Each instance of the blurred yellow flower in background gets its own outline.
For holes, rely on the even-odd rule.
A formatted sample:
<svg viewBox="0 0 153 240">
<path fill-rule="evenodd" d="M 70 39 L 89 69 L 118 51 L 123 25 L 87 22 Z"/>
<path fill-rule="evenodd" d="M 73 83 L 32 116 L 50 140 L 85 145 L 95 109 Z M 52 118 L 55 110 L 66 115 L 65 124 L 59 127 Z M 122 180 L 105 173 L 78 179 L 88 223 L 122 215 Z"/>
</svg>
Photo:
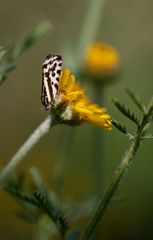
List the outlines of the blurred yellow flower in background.
<svg viewBox="0 0 153 240">
<path fill-rule="evenodd" d="M 99 42 L 100 43 L 94 43 L 88 47 L 85 53 L 84 64 L 85 71 L 89 74 L 92 75 L 99 77 L 107 76 L 112 75 L 118 71 L 120 60 L 119 54 L 116 49 L 109 45 L 108 44 Z"/>
<path fill-rule="evenodd" d="M 72 125 L 76 125 L 80 124 L 84 122 L 90 123 L 97 126 L 102 127 L 108 130 L 111 130 L 111 122 L 109 121 L 110 115 L 106 114 L 106 109 L 98 106 L 98 105 L 90 103 L 84 91 L 84 90 L 79 84 L 75 83 L 75 79 L 74 75 L 72 75 L 69 69 L 66 69 L 62 72 L 61 72 L 58 90 L 58 92 L 55 98 L 51 108 L 54 115 L 56 119 L 60 122 L 66 123 Z"/>
</svg>

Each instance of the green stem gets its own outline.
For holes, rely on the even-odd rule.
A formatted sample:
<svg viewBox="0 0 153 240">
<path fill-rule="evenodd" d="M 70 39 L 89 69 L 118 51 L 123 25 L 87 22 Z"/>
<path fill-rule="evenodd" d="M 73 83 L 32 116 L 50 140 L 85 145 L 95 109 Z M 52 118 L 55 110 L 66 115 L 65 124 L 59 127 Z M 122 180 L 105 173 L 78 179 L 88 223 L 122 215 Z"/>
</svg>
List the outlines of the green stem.
<svg viewBox="0 0 153 240">
<path fill-rule="evenodd" d="M 144 117 L 139 128 L 138 129 L 128 149 L 122 159 L 121 162 L 118 167 L 113 176 L 109 186 L 108 187 L 105 192 L 104 197 L 102 197 L 98 206 L 94 214 L 85 231 L 81 238 L 81 240 L 86 240 L 90 239 L 91 236 L 101 219 L 104 213 L 117 190 L 119 186 L 119 184 L 125 175 L 128 169 L 134 158 L 139 146 L 140 146 L 141 138 L 150 118 L 151 118 L 153 110 L 153 102 L 152 100 L 152 104 L 149 109 L 147 114 Z"/>
<path fill-rule="evenodd" d="M 48 133 L 50 129 L 55 123 L 52 118 L 51 113 L 38 127 L 30 136 L 10 160 L 8 164 L 4 168 L 1 172 L 0 175 L 0 185 L 4 183 L 5 181 L 14 170 L 17 166 L 29 152 L 32 148 L 32 147 L 36 145 L 36 144 L 42 137 Z"/>
<path fill-rule="evenodd" d="M 102 12 L 104 7 L 105 0 L 90 0 L 89 6 L 82 29 L 80 36 L 80 40 L 77 49 L 77 57 L 76 57 L 78 65 L 82 63 L 81 62 L 80 59 L 82 58 L 82 54 L 87 46 L 89 44 L 95 39 L 98 29 L 100 21 L 102 17 Z"/>
<path fill-rule="evenodd" d="M 46 215 L 42 215 L 38 220 L 35 226 L 36 226 L 34 240 L 50 240 L 54 235 L 55 233 L 56 235 L 56 230 L 55 226 L 51 223 L 50 222 L 47 217 Z"/>
<path fill-rule="evenodd" d="M 67 173 L 69 162 L 69 157 L 71 154 L 72 149 L 73 151 L 73 144 L 75 135 L 74 130 L 74 129 L 69 128 L 71 129 L 67 129 L 66 136 L 64 136 L 63 150 L 59 160 L 58 167 L 55 180 L 55 185 L 54 187 L 56 192 L 59 194 L 61 193 L 61 191 L 64 181 L 65 178 Z"/>
<path fill-rule="evenodd" d="M 96 194 L 99 194 L 99 190 L 102 189 L 102 180 L 103 172 L 102 174 L 103 168 L 104 159 L 103 155 L 104 157 L 103 149 L 104 151 L 103 144 L 103 132 L 98 129 L 99 128 L 94 128 L 93 131 L 93 149 L 94 157 L 93 166 L 92 170 L 94 170 L 95 178 L 96 182 L 95 191 Z M 100 105 L 102 105 L 103 97 L 102 85 L 95 82 L 93 85 L 94 97 L 94 102 L 95 102 Z"/>
</svg>

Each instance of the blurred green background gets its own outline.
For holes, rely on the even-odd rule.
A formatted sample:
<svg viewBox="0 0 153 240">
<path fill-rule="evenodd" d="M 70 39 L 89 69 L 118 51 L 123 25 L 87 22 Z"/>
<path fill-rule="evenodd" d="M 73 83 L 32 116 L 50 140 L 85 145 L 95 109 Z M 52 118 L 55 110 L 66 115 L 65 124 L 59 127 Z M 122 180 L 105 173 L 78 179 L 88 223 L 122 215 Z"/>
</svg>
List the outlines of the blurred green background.
<svg viewBox="0 0 153 240">
<path fill-rule="evenodd" d="M 80 35 L 90 0 L 46 0 L 42 1 L 16 0 L 0 0 L 0 30 L 1 34 L 0 45 L 5 46 L 10 40 L 19 41 L 27 31 L 42 21 L 49 20 L 52 26 L 50 32 L 32 48 L 16 61 L 17 69 L 9 75 L 9 79 L 0 87 L 0 130 L 1 134 L 0 143 L 1 166 L 5 165 L 30 134 L 43 120 L 47 114 L 41 107 L 40 97 L 41 87 L 41 66 L 45 56 L 49 53 L 59 53 L 71 44 L 75 48 Z M 108 97 L 116 97 L 123 103 L 127 105 L 140 116 L 138 111 L 125 93 L 124 88 L 128 86 L 134 89 L 146 104 L 152 96 L 153 56 L 153 1 L 149 0 L 106 0 L 95 40 L 106 42 L 117 48 L 121 57 L 121 73 L 120 80 L 106 87 L 105 94 L 105 104 L 110 114 L 128 127 L 132 132 L 134 128 L 109 102 Z M 142 146 L 136 157 L 136 160 L 129 171 L 117 194 L 123 201 L 110 209 L 105 215 L 98 229 L 98 239 L 153 239 L 152 225 L 153 221 L 153 180 L 152 171 L 153 167 L 152 142 L 148 140 Z M 94 175 L 92 171 L 94 160 L 92 148 L 93 144 L 93 126 L 83 125 L 74 129 L 74 141 L 73 148 L 68 156 L 69 165 L 62 189 L 62 199 L 75 201 L 83 198 L 93 189 L 95 182 Z M 25 159 L 18 169 L 26 171 L 27 176 L 30 167 L 34 165 L 40 168 L 48 185 L 52 188 L 56 173 L 58 161 L 62 153 L 65 133 L 69 127 L 65 126 L 56 126 L 51 133 L 43 138 Z M 31 225 L 15 217 L 14 213 L 18 207 L 17 203 L 6 193 L 0 190 L 1 197 L 0 212 L 0 240 L 17 239 L 33 239 L 35 228 Z M 115 130 L 105 134 L 103 150 L 103 165 L 102 174 L 103 188 L 100 192 L 104 190 L 129 143 L 125 136 Z M 75 226 L 80 226 L 79 221 Z"/>
</svg>

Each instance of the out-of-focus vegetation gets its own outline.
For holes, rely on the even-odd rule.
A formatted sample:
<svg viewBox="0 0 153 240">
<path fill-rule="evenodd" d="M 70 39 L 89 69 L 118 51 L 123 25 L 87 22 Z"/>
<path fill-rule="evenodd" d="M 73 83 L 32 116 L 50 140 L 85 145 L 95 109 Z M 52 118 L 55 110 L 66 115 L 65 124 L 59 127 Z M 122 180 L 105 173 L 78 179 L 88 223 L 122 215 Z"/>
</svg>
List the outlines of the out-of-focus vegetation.
<svg viewBox="0 0 153 240">
<path fill-rule="evenodd" d="M 47 1 L 21 1 L 17 0 L 7 1 L 0 0 L 0 26 L 1 31 L 0 54 L 0 83 L 4 83 L 0 86 L 0 96 L 1 122 L 0 126 L 1 136 L 0 145 L 1 151 L 1 168 L 5 165 L 37 126 L 43 121 L 47 114 L 40 104 L 41 82 L 41 66 L 45 56 L 49 53 L 57 53 L 62 55 L 65 67 L 70 67 L 85 87 L 90 96 L 98 103 L 106 106 L 112 117 L 125 125 L 130 133 L 135 129 L 128 120 L 114 109 L 109 97 L 117 97 L 119 102 L 124 102 L 138 117 L 130 116 L 136 124 L 141 116 L 136 106 L 125 94 L 124 88 L 128 86 L 138 92 L 146 104 L 152 96 L 152 77 L 153 73 L 152 62 L 153 33 L 152 28 L 153 14 L 152 16 L 153 4 L 150 0 L 123 1 L 119 0 L 72 1 L 68 0 Z M 76 239 L 85 228 L 94 211 L 98 196 L 104 192 L 128 144 L 128 139 L 114 128 L 111 132 L 105 133 L 100 129 L 96 130 L 93 126 L 83 125 L 73 128 L 64 125 L 60 125 L 53 128 L 50 134 L 46 135 L 32 150 L 14 172 L 8 181 L 9 189 L 5 189 L 12 193 L 15 199 L 0 188 L 1 198 L 0 239 L 51 239 L 51 235 L 54 239 L 58 229 L 60 234 L 68 228 L 75 230 L 68 234 L 69 239 Z M 152 239 L 153 233 L 151 224 L 153 216 L 152 202 L 153 196 L 152 186 L 153 182 L 152 173 L 152 141 L 147 139 L 136 156 L 136 160 L 130 169 L 127 176 L 117 192 L 111 206 L 106 212 L 95 234 L 95 239 Z M 87 47 L 92 41 L 105 42 L 116 48 L 120 55 L 120 68 L 116 78 L 105 86 L 100 85 L 96 86 L 92 81 L 88 79 L 88 74 L 82 73 L 84 55 Z M 29 208 L 28 203 L 20 200 L 26 200 L 32 203 Z M 54 214 L 50 213 L 50 209 L 55 209 Z M 122 106 L 116 105 L 124 111 Z M 17 200 L 21 205 L 21 209 L 17 203 Z M 31 167 L 35 165 L 38 169 Z"/>
</svg>

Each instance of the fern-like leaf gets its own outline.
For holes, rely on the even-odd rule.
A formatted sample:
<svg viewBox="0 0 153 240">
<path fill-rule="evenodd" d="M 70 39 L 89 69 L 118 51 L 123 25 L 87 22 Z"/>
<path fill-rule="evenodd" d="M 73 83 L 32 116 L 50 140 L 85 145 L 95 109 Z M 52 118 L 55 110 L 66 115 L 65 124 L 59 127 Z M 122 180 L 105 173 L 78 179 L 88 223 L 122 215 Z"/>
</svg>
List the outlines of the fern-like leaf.
<svg viewBox="0 0 153 240">
<path fill-rule="evenodd" d="M 126 88 L 126 91 L 133 101 L 141 111 L 141 112 L 145 114 L 146 112 L 146 107 L 142 104 L 139 96 L 135 93 L 134 92 L 132 89 L 128 88 Z"/>
<path fill-rule="evenodd" d="M 139 127 L 140 123 L 136 116 L 135 117 L 134 113 L 131 113 L 131 111 L 123 105 L 119 103 L 116 99 L 111 99 L 111 100 L 113 103 L 121 113 L 122 113 L 132 121 Z"/>
<path fill-rule="evenodd" d="M 48 198 L 41 194 L 36 192 L 31 196 L 32 195 L 25 194 L 20 192 L 14 188 L 5 187 L 4 190 L 5 190 L 10 193 L 16 198 L 21 201 L 31 204 L 39 209 L 48 215 L 56 225 L 60 232 L 62 237 L 65 234 L 68 228 L 68 222 L 65 217 L 61 209 L 58 208 L 58 209 L 54 206 L 52 204 L 50 200 L 48 200 Z"/>
<path fill-rule="evenodd" d="M 14 197 L 22 201 L 26 202 L 30 204 L 37 205 L 36 201 L 34 197 L 27 194 L 22 193 L 17 190 L 14 188 L 10 188 L 6 186 L 4 188 L 5 192 L 6 191 L 13 195 Z"/>
<path fill-rule="evenodd" d="M 51 219 L 55 222 L 61 233 L 61 235 L 64 235 L 66 232 L 68 228 L 68 223 L 61 209 L 57 209 L 53 206 L 52 205 L 50 201 L 41 194 L 36 192 L 33 195 L 37 202 L 39 207 L 50 216 Z"/>
<path fill-rule="evenodd" d="M 111 123 L 121 132 L 122 132 L 122 133 L 127 135 L 128 133 L 128 132 L 125 126 L 123 126 L 117 121 L 113 119 L 111 119 Z"/>
<path fill-rule="evenodd" d="M 51 26 L 50 22 L 46 21 L 43 21 L 36 26 L 30 31 L 29 32 L 22 41 L 22 42 L 15 46 L 12 52 L 12 58 L 15 59 L 20 56 L 27 50 L 37 43 L 51 28 Z"/>
<path fill-rule="evenodd" d="M 15 69 L 15 65 L 13 64 L 6 64 L 6 65 L 1 67 L 0 70 L 0 84 L 4 83 L 3 82 L 7 77 L 7 75 Z"/>
</svg>

